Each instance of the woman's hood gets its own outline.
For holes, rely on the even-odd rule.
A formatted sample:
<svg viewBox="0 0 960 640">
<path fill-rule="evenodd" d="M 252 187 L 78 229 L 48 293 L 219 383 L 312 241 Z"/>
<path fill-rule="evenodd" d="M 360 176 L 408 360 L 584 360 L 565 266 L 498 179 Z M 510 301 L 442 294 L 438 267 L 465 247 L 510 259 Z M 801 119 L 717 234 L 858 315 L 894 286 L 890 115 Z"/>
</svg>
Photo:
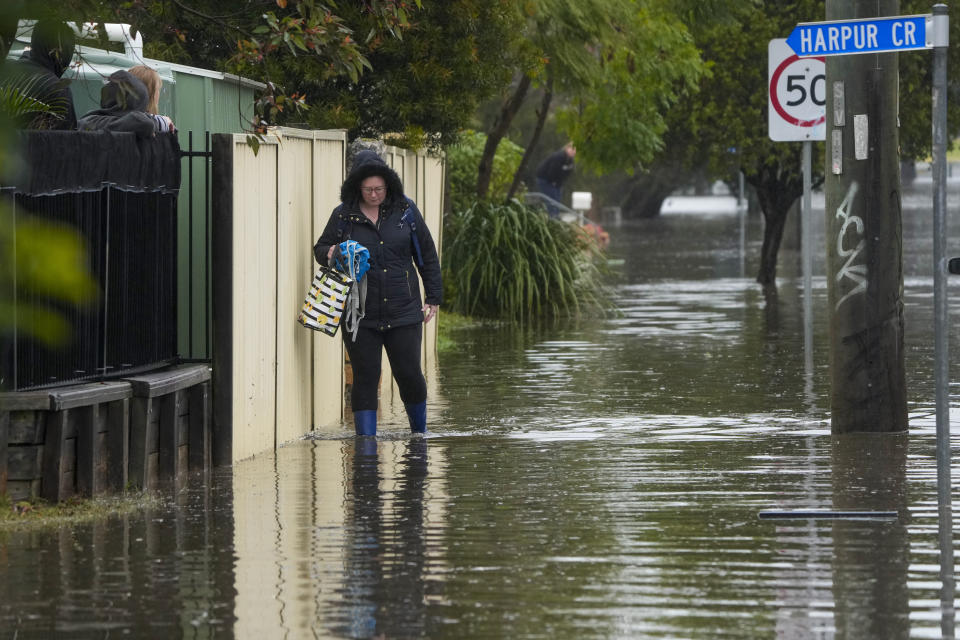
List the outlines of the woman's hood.
<svg viewBox="0 0 960 640">
<path fill-rule="evenodd" d="M 101 90 L 101 109 L 113 112 L 138 111 L 145 111 L 148 101 L 148 93 L 145 85 L 137 78 L 125 70 L 118 70 L 109 76 L 108 80 Z"/>
<path fill-rule="evenodd" d="M 383 178 L 388 189 L 387 197 L 384 202 L 391 203 L 403 197 L 403 185 L 398 174 L 386 164 L 375 151 L 367 149 L 359 152 L 354 156 L 351 170 L 341 188 L 341 202 L 350 205 L 358 204 L 361 198 L 360 186 L 368 177 L 378 176 Z"/>
</svg>

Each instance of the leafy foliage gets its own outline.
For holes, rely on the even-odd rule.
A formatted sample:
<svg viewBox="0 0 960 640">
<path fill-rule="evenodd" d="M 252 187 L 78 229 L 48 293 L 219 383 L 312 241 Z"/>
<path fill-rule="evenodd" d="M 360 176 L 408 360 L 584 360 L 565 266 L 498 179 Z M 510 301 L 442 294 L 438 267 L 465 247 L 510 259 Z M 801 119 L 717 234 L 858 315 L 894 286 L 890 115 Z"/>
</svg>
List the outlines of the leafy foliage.
<svg viewBox="0 0 960 640">
<path fill-rule="evenodd" d="M 438 148 L 455 142 L 460 130 L 468 125 L 479 103 L 510 81 L 511 69 L 504 59 L 506 44 L 517 37 L 520 26 L 516 0 L 432 0 L 413 16 L 402 40 L 379 38 L 371 30 L 368 42 L 370 68 L 357 81 L 343 76 L 333 79 L 290 75 L 290 85 L 307 96 L 313 106 L 307 120 L 316 128 L 347 128 L 351 137 L 379 137 L 390 133 L 402 134 L 401 146 Z M 350 10 L 343 6 L 343 15 L 359 34 L 369 28 L 358 5 Z"/>
<path fill-rule="evenodd" d="M 513 201 L 502 206 L 484 201 L 456 214 L 456 234 L 445 248 L 445 282 L 449 283 L 447 294 L 454 312 L 481 317 L 499 317 L 524 322 L 604 307 L 606 301 L 596 260 L 601 254 L 595 243 L 577 226 L 561 222 Z"/>
<path fill-rule="evenodd" d="M 393 142 L 412 148 L 426 146 L 435 149 L 455 141 L 458 132 L 468 124 L 479 102 L 509 82 L 511 66 L 503 57 L 513 49 L 505 43 L 518 39 L 522 3 L 517 0 L 367 0 L 360 2 L 336 2 L 332 0 L 246 0 L 238 7 L 236 0 L 131 0 L 119 3 L 108 0 L 64 0 L 64 17 L 85 11 L 88 19 L 130 23 L 144 34 L 146 55 L 164 60 L 230 72 L 266 82 L 268 87 L 257 99 L 251 128 L 259 133 L 270 124 L 307 124 L 314 128 L 346 128 L 351 138 L 400 134 Z"/>
<path fill-rule="evenodd" d="M 19 332 L 50 344 L 58 344 L 66 340 L 71 329 L 64 317 L 54 308 L 21 300 L 15 305 L 12 274 L 16 274 L 16 287 L 23 292 L 29 292 L 31 299 L 40 296 L 76 306 L 84 306 L 95 301 L 98 296 L 98 286 L 89 270 L 85 245 L 74 229 L 48 223 L 35 218 L 21 215 L 15 220 L 6 205 L 0 205 L 0 272 L 7 275 L 0 279 L 0 332 L 7 331 L 14 318 Z"/>
<path fill-rule="evenodd" d="M 922 159 L 930 156 L 932 144 L 932 51 L 915 51 L 899 54 L 900 86 L 900 145 L 902 155 L 907 158 Z M 948 140 L 952 143 L 960 134 L 960 102 L 955 81 L 951 82 L 950 78 L 956 78 L 956 71 L 960 66 L 960 4 L 948 3 L 950 45 L 947 49 L 948 87 L 947 106 Z M 900 13 L 904 15 L 931 13 L 932 2 L 928 0 L 901 0 Z"/>
<path fill-rule="evenodd" d="M 798 22 L 825 20 L 825 4 L 819 0 L 787 0 L 775 3 L 744 3 L 731 6 L 731 19 L 712 24 L 700 23 L 694 31 L 709 73 L 702 78 L 696 99 L 679 102 L 669 113 L 669 130 L 664 151 L 654 164 L 671 172 L 680 164 L 688 173 L 705 172 L 714 178 L 729 179 L 739 168 L 757 191 L 767 223 L 759 280 L 766 285 L 774 282 L 778 246 L 788 208 L 802 192 L 801 143 L 772 142 L 767 136 L 767 44 L 770 39 L 786 37 Z M 925 51 L 899 54 L 900 76 L 900 146 L 904 157 L 921 158 L 929 154 L 931 139 L 930 54 Z M 900 7 L 900 14 L 929 13 L 931 5 L 915 0 L 903 0 Z M 949 99 L 951 138 L 960 133 L 960 103 Z M 950 8 L 951 41 L 960 41 L 960 8 Z M 814 186 L 823 180 L 824 162 L 815 160 L 813 164 Z M 957 47 L 949 47 L 949 66 L 960 64 L 960 52 Z M 814 145 L 814 158 L 823 158 L 824 144 Z"/>
<path fill-rule="evenodd" d="M 355 82 L 372 67 L 367 57 L 373 37 L 399 37 L 410 25 L 410 17 L 420 9 L 421 0 L 365 0 L 361 3 L 341 3 L 317 0 L 245 0 L 238 9 L 236 0 L 130 0 L 123 2 L 108 0 L 64 0 L 55 7 L 26 5 L 20 11 L 21 15 L 35 17 L 41 15 L 79 22 L 121 22 L 133 25 L 135 31 L 145 34 L 147 54 L 169 61 L 233 72 L 267 82 L 267 89 L 255 105 L 252 129 L 261 133 L 266 126 L 297 118 L 312 97 L 287 89 L 294 79 L 306 78 L 323 82 L 342 76 Z M 355 37 L 356 25 L 348 24 L 346 16 L 355 10 L 363 21 L 365 42 Z M 105 45 L 105 29 L 99 29 L 99 36 Z"/>
<path fill-rule="evenodd" d="M 824 3 L 818 0 L 792 0 L 778 3 L 746 4 L 738 7 L 734 21 L 702 26 L 697 33 L 697 43 L 710 72 L 702 79 L 696 99 L 678 104 L 670 111 L 669 145 L 662 160 L 670 162 L 682 156 L 688 169 L 706 167 L 714 177 L 726 178 L 739 167 L 754 173 L 766 166 L 799 167 L 801 144 L 771 142 L 767 135 L 767 44 L 770 39 L 786 37 L 797 22 L 825 20 Z M 912 52 L 899 55 L 901 91 L 900 96 L 901 150 L 905 157 L 921 158 L 929 153 L 931 124 L 930 52 Z M 919 0 L 902 0 L 900 14 L 930 13 L 930 3 Z M 960 132 L 960 102 L 948 100 L 949 120 L 953 136 Z M 950 6 L 951 42 L 960 41 L 960 7 Z M 949 47 L 948 69 L 960 65 L 960 47 Z M 823 163 L 814 162 L 814 171 L 822 175 Z M 822 158 L 823 146 L 819 144 L 814 155 Z"/>
<path fill-rule="evenodd" d="M 41 82 L 38 78 L 26 76 L 0 77 L 0 111 L 13 121 L 29 121 L 32 116 L 47 114 L 62 118 L 65 105 L 62 100 L 54 104 L 49 104 L 37 98 L 35 91 Z"/>
<path fill-rule="evenodd" d="M 477 175 L 477 169 L 486 139 L 486 134 L 467 129 L 460 137 L 459 141 L 446 150 L 446 168 L 449 179 L 449 197 L 450 209 L 454 211 L 465 211 L 475 200 L 475 191 Z M 511 141 L 507 140 L 499 145 L 494 160 L 493 175 L 491 185 L 491 198 L 496 201 L 504 201 L 513 176 L 519 164 L 524 150 Z"/>
<path fill-rule="evenodd" d="M 673 174 L 678 163 L 688 171 L 726 179 L 741 169 L 748 183 L 756 189 L 766 223 L 758 281 L 767 288 L 775 285 L 777 255 L 789 206 L 802 194 L 802 145 L 770 141 L 767 130 L 767 49 L 769 40 L 786 36 L 797 22 L 823 19 L 823 3 L 819 0 L 792 0 L 776 3 L 742 4 L 733 11 L 736 19 L 699 27 L 697 42 L 708 71 L 700 80 L 698 93 L 693 99 L 678 103 L 671 111 L 668 122 L 670 129 L 659 165 L 667 167 L 666 175 Z M 814 185 L 823 180 L 823 164 L 815 162 L 813 168 Z M 813 154 L 822 156 L 822 145 L 817 145 Z"/>
<path fill-rule="evenodd" d="M 630 171 L 638 165 L 648 164 L 661 147 L 661 139 L 667 128 L 666 115 L 678 100 L 695 90 L 702 71 L 699 53 L 687 28 L 670 9 L 667 2 L 633 2 L 637 6 L 623 16 L 624 29 L 600 43 L 594 69 L 573 86 L 570 103 L 558 111 L 557 123 L 578 145 L 578 164 L 600 173 L 623 169 Z"/>
<path fill-rule="evenodd" d="M 503 99 L 501 110 L 488 131 L 490 138 L 478 172 L 478 197 L 488 198 L 489 172 L 497 144 L 505 136 L 530 86 L 542 88 L 544 94 L 533 139 L 527 146 L 531 156 L 541 130 L 558 103 L 556 124 L 578 148 L 578 163 L 600 174 L 617 170 L 632 170 L 637 164 L 649 162 L 661 145 L 661 137 L 666 128 L 664 115 L 684 94 L 693 89 L 702 70 L 698 52 L 687 29 L 674 10 L 680 8 L 689 9 L 692 3 L 667 0 L 531 0 L 524 3 L 526 15 L 522 39 L 516 41 L 514 74 L 518 80 Z"/>
</svg>

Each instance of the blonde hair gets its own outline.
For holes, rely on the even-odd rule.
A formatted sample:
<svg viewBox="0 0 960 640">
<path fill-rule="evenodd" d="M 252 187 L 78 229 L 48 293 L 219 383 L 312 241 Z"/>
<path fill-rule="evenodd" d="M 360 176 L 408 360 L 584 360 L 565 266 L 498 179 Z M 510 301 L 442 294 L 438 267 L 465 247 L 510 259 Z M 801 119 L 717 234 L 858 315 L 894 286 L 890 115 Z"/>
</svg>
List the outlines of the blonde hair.
<svg viewBox="0 0 960 640">
<path fill-rule="evenodd" d="M 147 89 L 148 93 L 148 103 L 146 109 L 149 113 L 158 114 L 158 103 L 162 81 L 158 73 L 152 68 L 143 65 L 139 65 L 130 68 L 128 71 L 137 78 L 143 82 Z"/>
</svg>

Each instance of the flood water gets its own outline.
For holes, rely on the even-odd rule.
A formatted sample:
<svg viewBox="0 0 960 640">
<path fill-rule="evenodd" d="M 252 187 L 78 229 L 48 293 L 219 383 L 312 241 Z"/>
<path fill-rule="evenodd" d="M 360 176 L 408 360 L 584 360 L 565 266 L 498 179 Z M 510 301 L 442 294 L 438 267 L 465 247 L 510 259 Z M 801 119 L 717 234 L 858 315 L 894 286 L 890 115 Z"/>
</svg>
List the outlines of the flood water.
<svg viewBox="0 0 960 640">
<path fill-rule="evenodd" d="M 953 592 L 940 576 L 935 449 L 930 192 L 921 187 L 904 195 L 906 346 L 910 435 L 832 437 L 830 431 L 822 197 L 815 199 L 814 366 L 805 363 L 799 250 L 790 236 L 781 252 L 779 298 L 767 304 L 753 280 L 762 234 L 759 219 L 749 219 L 743 231 L 738 215 L 675 214 L 611 229 L 618 314 L 539 328 L 472 327 L 455 332 L 456 343 L 430 372 L 430 437 L 411 440 L 398 414 L 385 415 L 377 441 L 356 442 L 345 426 L 341 434 L 302 440 L 197 481 L 162 509 L 51 532 L 0 535 L 0 639 L 15 638 L 690 638 L 880 639 L 953 637 Z M 896 511 L 894 520 L 760 520 L 761 510 L 852 509 Z M 951 192 L 951 227 L 960 238 L 956 191 Z M 960 314 L 960 289 L 953 285 L 951 315 Z"/>
</svg>

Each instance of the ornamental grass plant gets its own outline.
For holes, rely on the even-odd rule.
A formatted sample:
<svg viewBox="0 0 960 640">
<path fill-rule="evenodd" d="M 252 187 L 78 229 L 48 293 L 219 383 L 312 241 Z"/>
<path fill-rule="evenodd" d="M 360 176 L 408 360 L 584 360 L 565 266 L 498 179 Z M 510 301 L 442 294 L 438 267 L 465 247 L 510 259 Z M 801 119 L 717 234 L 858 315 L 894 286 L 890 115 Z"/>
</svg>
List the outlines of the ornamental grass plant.
<svg viewBox="0 0 960 640">
<path fill-rule="evenodd" d="M 527 207 L 516 201 L 503 204 L 481 202 L 453 215 L 448 222 L 449 239 L 444 251 L 446 294 L 453 311 L 469 316 L 501 318 L 525 322 L 606 309 L 609 301 L 602 282 L 603 255 L 595 241 L 577 225 L 549 218 L 544 212 Z"/>
</svg>

